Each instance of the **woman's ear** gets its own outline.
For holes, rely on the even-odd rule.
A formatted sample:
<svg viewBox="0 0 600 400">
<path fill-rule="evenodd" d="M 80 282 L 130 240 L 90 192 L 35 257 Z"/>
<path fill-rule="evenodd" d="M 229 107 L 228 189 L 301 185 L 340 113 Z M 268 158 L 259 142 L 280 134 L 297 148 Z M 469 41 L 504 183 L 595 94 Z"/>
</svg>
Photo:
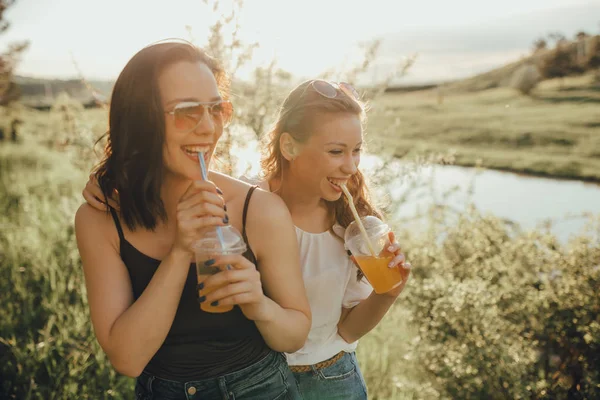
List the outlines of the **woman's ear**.
<svg viewBox="0 0 600 400">
<path fill-rule="evenodd" d="M 280 147 L 282 154 L 285 159 L 289 161 L 293 161 L 297 157 L 299 153 L 299 147 L 298 143 L 294 140 L 290 134 L 285 132 L 280 135 Z"/>
</svg>

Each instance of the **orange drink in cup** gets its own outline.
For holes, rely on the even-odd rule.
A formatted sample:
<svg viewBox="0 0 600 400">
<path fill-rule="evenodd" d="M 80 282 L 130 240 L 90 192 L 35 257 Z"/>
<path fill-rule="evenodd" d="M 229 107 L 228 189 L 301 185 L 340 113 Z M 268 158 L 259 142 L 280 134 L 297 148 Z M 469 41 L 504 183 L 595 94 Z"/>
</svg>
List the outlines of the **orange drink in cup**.
<svg viewBox="0 0 600 400">
<path fill-rule="evenodd" d="M 389 226 L 374 216 L 368 216 L 361 219 L 365 232 L 368 236 L 369 242 L 366 241 L 363 233 L 355 221 L 350 224 L 346 230 L 344 239 L 346 248 L 352 253 L 359 267 L 377 294 L 383 294 L 400 285 L 405 277 L 401 267 L 388 268 L 388 264 L 393 259 L 393 255 L 385 252 L 386 245 L 389 245 L 388 234 L 390 230 Z"/>
</svg>

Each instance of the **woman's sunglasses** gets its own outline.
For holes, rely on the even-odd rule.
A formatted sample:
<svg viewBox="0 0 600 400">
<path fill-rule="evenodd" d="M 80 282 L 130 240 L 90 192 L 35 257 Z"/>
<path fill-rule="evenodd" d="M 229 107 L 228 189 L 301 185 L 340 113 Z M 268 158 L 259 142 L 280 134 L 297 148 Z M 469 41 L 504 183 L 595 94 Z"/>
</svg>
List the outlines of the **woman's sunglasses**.
<svg viewBox="0 0 600 400">
<path fill-rule="evenodd" d="M 342 93 L 343 93 L 350 98 L 356 101 L 360 101 L 360 97 L 358 92 L 353 86 L 348 83 L 344 82 L 339 82 L 339 83 L 322 80 L 313 80 L 310 85 L 314 91 L 325 97 L 332 99 L 338 97 Z"/>
<path fill-rule="evenodd" d="M 233 113 L 233 106 L 231 102 L 226 100 L 219 100 L 214 102 L 183 102 L 179 103 L 170 111 L 164 113 L 173 115 L 174 125 L 178 131 L 187 133 L 196 129 L 203 119 L 206 114 L 210 115 L 215 121 L 221 123 L 224 127 L 230 123 Z"/>
</svg>

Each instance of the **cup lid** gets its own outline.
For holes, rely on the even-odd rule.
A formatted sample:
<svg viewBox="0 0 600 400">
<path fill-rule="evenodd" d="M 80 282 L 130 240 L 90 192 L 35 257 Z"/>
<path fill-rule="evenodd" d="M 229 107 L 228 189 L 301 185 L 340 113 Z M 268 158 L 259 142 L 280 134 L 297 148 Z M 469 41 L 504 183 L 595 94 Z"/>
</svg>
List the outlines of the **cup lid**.
<svg viewBox="0 0 600 400">
<path fill-rule="evenodd" d="M 214 251 L 224 250 L 224 253 L 233 253 L 240 254 L 246 251 L 247 247 L 242 236 L 236 228 L 230 225 L 219 226 L 221 233 L 221 239 L 219 236 L 216 229 L 210 229 L 203 233 L 201 238 L 195 243 L 195 247 L 209 247 Z"/>
<path fill-rule="evenodd" d="M 378 237 L 385 233 L 389 231 L 389 226 L 378 218 L 374 216 L 368 216 L 360 218 L 367 234 L 370 238 Z M 345 231 L 344 239 L 346 243 L 347 242 L 358 236 L 362 237 L 362 233 L 356 221 L 352 221 Z"/>
</svg>

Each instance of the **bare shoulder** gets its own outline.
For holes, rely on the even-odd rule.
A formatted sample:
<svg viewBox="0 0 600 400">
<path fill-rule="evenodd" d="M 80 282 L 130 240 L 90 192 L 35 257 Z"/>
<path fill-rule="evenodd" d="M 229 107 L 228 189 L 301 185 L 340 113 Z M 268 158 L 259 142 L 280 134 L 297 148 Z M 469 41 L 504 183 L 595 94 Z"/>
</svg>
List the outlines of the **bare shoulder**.
<svg viewBox="0 0 600 400">
<path fill-rule="evenodd" d="M 249 211 L 255 215 L 256 217 L 269 219 L 269 220 L 281 218 L 289 218 L 291 221 L 291 215 L 284 201 L 277 194 L 258 188 L 254 191 L 251 202 L 252 203 L 260 206 L 251 207 Z"/>
<path fill-rule="evenodd" d="M 213 182 L 216 185 L 224 192 L 228 195 L 234 197 L 244 197 L 252 185 L 246 182 L 218 172 L 211 171 L 210 178 Z"/>
<path fill-rule="evenodd" d="M 115 240 L 118 236 L 113 219 L 110 213 L 98 210 L 86 203 L 83 203 L 78 209 L 75 216 L 75 229 L 78 240 L 94 240 L 103 237 L 109 240 Z"/>
<path fill-rule="evenodd" d="M 98 210 L 91 206 L 87 203 L 83 203 L 78 209 L 75 216 L 75 225 L 82 227 L 88 226 L 92 224 L 99 224 L 101 228 L 101 226 L 112 220 L 112 218 L 108 212 Z"/>
<path fill-rule="evenodd" d="M 279 233 L 284 234 L 287 232 L 295 232 L 293 228 L 294 226 L 290 212 L 282 199 L 277 195 L 262 189 L 257 188 L 252 195 L 248 209 L 248 229 L 261 237 L 272 239 L 272 234 L 276 234 L 278 238 L 282 238 Z"/>
</svg>

